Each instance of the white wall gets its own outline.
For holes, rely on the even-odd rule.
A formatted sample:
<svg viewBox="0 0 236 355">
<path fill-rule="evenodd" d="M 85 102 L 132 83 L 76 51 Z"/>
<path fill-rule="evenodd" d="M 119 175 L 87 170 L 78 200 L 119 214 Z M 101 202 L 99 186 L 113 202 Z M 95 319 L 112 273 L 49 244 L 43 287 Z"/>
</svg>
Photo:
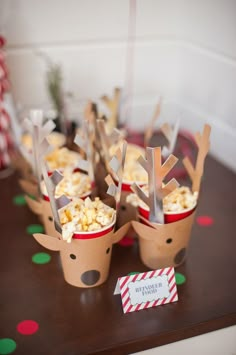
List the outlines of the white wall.
<svg viewBox="0 0 236 355">
<path fill-rule="evenodd" d="M 164 97 L 164 106 L 162 116 L 173 121 L 177 116 L 181 116 L 183 126 L 193 131 L 201 128 L 206 121 L 212 124 L 212 141 L 211 152 L 224 163 L 236 170 L 236 160 L 233 156 L 236 152 L 236 96 L 235 92 L 236 76 L 236 0 L 137 0 L 137 14 L 134 73 L 134 107 L 129 122 L 131 126 L 142 129 L 150 117 L 159 93 Z M 15 101 L 20 102 L 27 107 L 39 106 L 47 107 L 49 103 L 46 92 L 44 78 L 46 68 L 44 62 L 35 53 L 40 50 L 46 53 L 54 60 L 62 64 L 64 76 L 65 89 L 72 91 L 79 100 L 100 97 L 103 93 L 111 94 L 115 86 L 124 86 L 125 79 L 129 0 L 0 0 L 0 20 L 1 26 L 8 40 L 8 63 L 10 70 Z"/>
</svg>

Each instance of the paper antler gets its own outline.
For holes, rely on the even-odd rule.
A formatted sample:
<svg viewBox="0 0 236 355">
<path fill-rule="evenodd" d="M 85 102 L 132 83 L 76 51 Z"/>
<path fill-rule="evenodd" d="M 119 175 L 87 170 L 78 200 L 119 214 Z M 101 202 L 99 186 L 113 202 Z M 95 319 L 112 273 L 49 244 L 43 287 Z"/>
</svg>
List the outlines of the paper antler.
<svg viewBox="0 0 236 355">
<path fill-rule="evenodd" d="M 97 125 L 100 138 L 100 140 L 102 148 L 103 157 L 108 168 L 110 157 L 110 155 L 109 150 L 112 145 L 117 143 L 122 136 L 122 134 L 117 128 L 113 128 L 112 132 L 109 135 L 106 130 L 106 126 L 104 120 L 100 119 L 97 120 Z"/>
<path fill-rule="evenodd" d="M 56 229 L 61 235 L 62 231 L 58 210 L 59 209 L 67 205 L 71 200 L 64 195 L 63 195 L 58 198 L 55 197 L 55 193 L 56 187 L 60 182 L 63 178 L 63 175 L 57 170 L 55 170 L 49 178 L 48 174 L 48 170 L 47 167 L 46 162 L 41 161 L 41 167 L 45 184 L 50 201 L 51 206 L 54 220 L 55 229 Z"/>
<path fill-rule="evenodd" d="M 80 149 L 86 154 L 86 159 L 80 159 L 77 164 L 78 168 L 87 172 L 89 176 L 91 181 L 94 181 L 94 153 L 93 140 L 93 136 L 94 132 L 90 130 L 90 123 L 84 119 L 83 124 L 83 137 L 78 134 L 75 136 L 74 143 L 77 144 Z"/>
<path fill-rule="evenodd" d="M 173 153 L 177 139 L 179 128 L 180 120 L 177 120 L 173 128 L 167 123 L 166 123 L 161 126 L 161 130 L 167 139 L 169 144 L 168 144 L 167 148 L 166 146 L 163 147 L 162 152 L 162 156 L 165 158 L 171 154 Z"/>
<path fill-rule="evenodd" d="M 183 159 L 183 163 L 191 179 L 192 183 L 192 191 L 195 192 L 195 191 L 199 192 L 200 188 L 201 180 L 203 174 L 204 166 L 205 159 L 210 147 L 210 142 L 209 138 L 210 136 L 211 128 L 208 124 L 204 124 L 204 129 L 202 135 L 198 132 L 196 133 L 195 137 L 198 148 L 198 151 L 195 169 L 187 156 Z"/>
<path fill-rule="evenodd" d="M 150 142 L 151 136 L 152 138 L 155 123 L 159 117 L 160 116 L 161 106 L 161 97 L 157 105 L 156 106 L 154 113 L 150 122 L 147 128 L 144 133 L 144 146 L 147 147 Z"/>
<path fill-rule="evenodd" d="M 51 147 L 46 138 L 52 131 L 56 127 L 52 120 L 48 120 L 44 125 L 43 122 L 43 112 L 40 110 L 30 110 L 30 119 L 26 118 L 23 122 L 24 127 L 30 134 L 32 138 L 32 152 L 29 152 L 23 147 L 20 148 L 21 152 L 25 158 L 25 159 L 29 161 L 32 167 L 34 173 L 39 183 L 41 178 L 40 162 L 42 158 L 46 153 L 50 151 Z"/>
<path fill-rule="evenodd" d="M 104 95 L 101 99 L 106 105 L 111 113 L 111 114 L 106 124 L 108 128 L 109 131 L 112 131 L 112 129 L 117 127 L 118 121 L 118 112 L 120 96 L 120 90 L 119 88 L 115 88 L 113 95 L 113 98 L 108 98 L 108 96 Z"/>
<path fill-rule="evenodd" d="M 114 178 L 109 174 L 106 176 L 105 180 L 108 186 L 108 188 L 107 193 L 115 198 L 117 215 L 118 213 L 119 205 L 120 203 L 122 184 L 124 165 L 127 146 L 127 142 L 125 140 L 123 143 L 122 152 L 120 148 L 119 147 L 116 153 L 112 158 L 109 164 Z"/>
<path fill-rule="evenodd" d="M 86 106 L 84 116 L 89 125 L 89 138 L 91 146 L 93 146 L 93 161 L 95 164 L 95 156 L 97 152 L 100 157 L 102 148 L 97 124 L 98 116 L 97 106 L 94 102 L 89 102 Z"/>
<path fill-rule="evenodd" d="M 90 101 L 86 104 L 84 112 L 85 121 L 86 120 L 91 124 L 91 128 L 93 125 L 95 128 L 95 124 L 98 117 L 97 106 L 96 104 L 91 101 Z"/>
<path fill-rule="evenodd" d="M 165 177 L 174 166 L 178 160 L 174 155 L 170 155 L 166 160 L 162 166 L 161 161 L 161 148 L 159 147 L 154 148 L 148 147 L 146 150 L 146 159 L 141 156 L 138 160 L 142 167 L 147 171 L 148 175 L 148 180 L 149 196 L 146 195 L 142 188 L 135 183 L 132 184 L 132 189 L 138 196 L 141 200 L 149 206 L 150 210 L 150 214 L 149 221 L 156 223 L 164 223 L 163 204 L 162 199 L 179 186 L 178 182 L 174 178 L 169 181 L 163 188 L 162 183 Z"/>
</svg>

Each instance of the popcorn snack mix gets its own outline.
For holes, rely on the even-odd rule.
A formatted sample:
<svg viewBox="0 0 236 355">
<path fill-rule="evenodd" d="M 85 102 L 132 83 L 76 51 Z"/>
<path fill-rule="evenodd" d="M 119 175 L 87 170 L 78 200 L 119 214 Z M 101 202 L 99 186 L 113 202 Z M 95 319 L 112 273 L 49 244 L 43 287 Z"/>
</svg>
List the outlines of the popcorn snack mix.
<svg viewBox="0 0 236 355">
<path fill-rule="evenodd" d="M 115 210 L 105 204 L 104 204 L 97 196 L 93 202 L 88 196 L 85 200 L 79 199 L 75 199 L 59 211 L 59 215 L 62 228 L 62 238 L 68 242 L 71 242 L 71 239 L 74 234 L 80 234 L 82 239 L 82 233 L 87 232 L 94 232 L 105 229 L 106 227 L 114 225 L 115 219 Z"/>
<path fill-rule="evenodd" d="M 203 174 L 203 170 L 205 158 L 209 149 L 209 144 L 210 126 L 205 125 L 203 134 L 197 133 L 196 140 L 198 147 L 198 154 L 195 168 L 187 158 L 184 159 L 183 163 L 192 181 L 192 193 L 185 187 L 178 188 L 178 183 L 173 179 L 164 185 L 163 180 L 168 173 L 173 167 L 177 160 L 172 154 L 162 165 L 161 161 L 161 148 L 147 148 L 147 160 L 142 161 L 142 165 L 147 169 L 149 176 L 149 191 L 148 196 L 141 188 L 136 185 L 133 186 L 133 190 L 139 197 L 149 207 L 149 211 L 142 202 L 139 206 L 139 221 L 132 221 L 132 225 L 139 238 L 139 249 L 142 262 L 151 269 L 156 269 L 180 265 L 185 259 L 188 247 L 191 231 L 195 216 L 195 211 L 200 188 L 201 178 Z M 171 215 L 172 219 L 167 220 Z"/>
<path fill-rule="evenodd" d="M 193 208 L 196 204 L 198 195 L 198 192 L 195 191 L 193 194 L 188 187 L 183 186 L 181 187 L 176 189 L 165 197 L 164 198 L 163 200 L 164 204 L 164 212 L 181 212 L 187 209 Z"/>
<path fill-rule="evenodd" d="M 78 161 L 81 157 L 80 154 L 76 153 L 77 152 L 72 151 L 65 147 L 54 150 L 51 153 L 46 155 L 45 159 L 48 165 L 50 171 L 52 171 L 56 169 L 62 170 L 62 171 L 67 168 L 72 169 L 76 167 Z"/>
</svg>

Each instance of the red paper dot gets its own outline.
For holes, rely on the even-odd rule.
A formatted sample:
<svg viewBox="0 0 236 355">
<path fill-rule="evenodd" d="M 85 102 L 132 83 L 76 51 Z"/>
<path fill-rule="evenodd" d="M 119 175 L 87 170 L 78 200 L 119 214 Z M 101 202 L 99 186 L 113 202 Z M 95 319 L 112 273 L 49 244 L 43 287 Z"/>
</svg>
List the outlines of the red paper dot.
<svg viewBox="0 0 236 355">
<path fill-rule="evenodd" d="M 197 219 L 197 223 L 201 226 L 211 226 L 214 222 L 213 218 L 209 216 L 198 216 Z"/>
<path fill-rule="evenodd" d="M 132 246 L 134 243 L 134 239 L 130 237 L 124 237 L 119 243 L 119 245 L 126 247 L 128 246 Z"/>
<path fill-rule="evenodd" d="M 31 335 L 37 332 L 39 328 L 39 327 L 38 323 L 32 320 L 25 320 L 17 324 L 17 330 L 20 334 L 27 335 Z"/>
</svg>

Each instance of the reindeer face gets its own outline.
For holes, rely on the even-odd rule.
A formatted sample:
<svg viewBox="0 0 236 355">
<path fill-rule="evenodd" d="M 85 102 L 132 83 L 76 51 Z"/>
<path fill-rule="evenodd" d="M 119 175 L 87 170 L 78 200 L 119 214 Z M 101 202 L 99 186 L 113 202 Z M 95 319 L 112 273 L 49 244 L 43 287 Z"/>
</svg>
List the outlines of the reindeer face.
<svg viewBox="0 0 236 355">
<path fill-rule="evenodd" d="M 97 238 L 87 239 L 72 239 L 71 243 L 68 243 L 60 239 L 41 234 L 34 234 L 34 238 L 43 246 L 51 250 L 60 251 L 62 266 L 65 280 L 70 284 L 77 287 L 82 287 L 84 288 L 97 286 L 105 282 L 108 277 L 113 243 L 114 244 L 121 240 L 128 230 L 131 225 L 128 223 L 115 232 L 113 230 L 102 236 Z"/>
<path fill-rule="evenodd" d="M 42 199 L 39 199 L 39 201 L 33 200 L 27 196 L 25 196 L 26 201 L 29 207 L 35 214 L 39 215 L 40 218 L 44 226 L 45 232 L 49 235 L 60 239 L 60 235 L 56 230 L 54 225 L 54 221 L 52 212 L 50 202 Z"/>
<path fill-rule="evenodd" d="M 72 285 L 79 287 L 93 287 L 102 284 L 107 279 L 109 271 L 112 249 L 112 238 L 113 232 L 110 232 L 108 235 L 93 239 L 82 240 L 73 238 L 71 243 L 67 243 L 63 242 L 63 248 L 60 252 L 65 280 Z"/>
<path fill-rule="evenodd" d="M 157 269 L 172 266 L 178 266 L 184 261 L 188 246 L 195 213 L 194 211 L 191 215 L 179 221 L 167 224 L 156 224 L 155 229 L 151 227 L 135 221 L 131 223 L 139 237 L 139 243 L 140 257 L 145 265 L 152 269 Z"/>
<path fill-rule="evenodd" d="M 42 218 L 45 230 L 46 233 L 51 236 L 55 236 L 60 239 L 60 235 L 56 230 L 54 225 L 54 221 L 51 207 L 50 202 L 42 199 L 40 201 L 42 208 Z"/>
</svg>

